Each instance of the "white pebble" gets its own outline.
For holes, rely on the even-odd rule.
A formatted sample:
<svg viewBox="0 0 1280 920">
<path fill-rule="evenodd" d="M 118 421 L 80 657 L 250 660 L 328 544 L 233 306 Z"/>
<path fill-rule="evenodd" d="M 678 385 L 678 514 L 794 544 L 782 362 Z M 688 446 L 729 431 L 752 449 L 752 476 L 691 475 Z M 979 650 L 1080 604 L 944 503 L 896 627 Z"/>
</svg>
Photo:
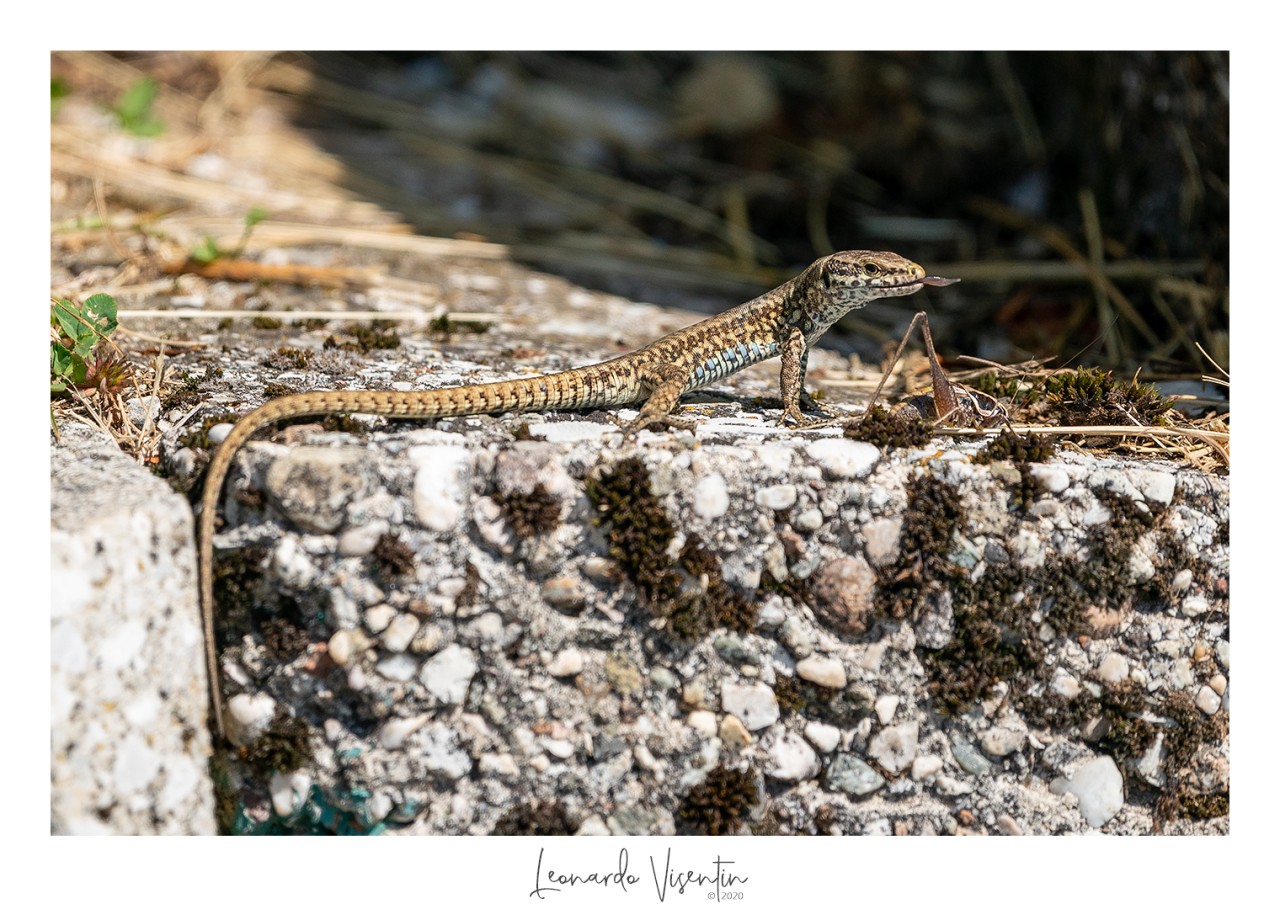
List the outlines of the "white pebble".
<svg viewBox="0 0 1280 920">
<path fill-rule="evenodd" d="M 1210 687 L 1204 686 L 1196 693 L 1195 700 L 1197 706 L 1204 712 L 1209 715 L 1215 714 L 1221 708 L 1222 700 L 1221 696 L 1213 691 Z"/>
<path fill-rule="evenodd" d="M 886 771 L 897 774 L 910 765 L 916 757 L 918 742 L 918 723 L 910 722 L 894 726 L 887 727 L 874 737 L 868 745 L 868 754 L 879 762 Z"/>
<path fill-rule="evenodd" d="M 379 743 L 388 750 L 397 750 L 403 747 L 406 740 L 428 722 L 430 717 L 424 714 L 408 718 L 397 718 L 388 720 L 382 727 L 379 733 Z"/>
<path fill-rule="evenodd" d="M 412 655 L 401 653 L 381 657 L 374 668 L 377 673 L 386 679 L 398 682 L 406 682 L 413 679 L 418 669 L 418 659 Z"/>
<path fill-rule="evenodd" d="M 881 696 L 876 700 L 874 708 L 877 716 L 882 725 L 888 725 L 893 719 L 901 700 L 900 696 L 893 694 L 886 694 Z"/>
<path fill-rule="evenodd" d="M 558 678 L 571 676 L 581 673 L 585 663 L 583 653 L 577 648 L 568 648 L 560 651 L 547 665 L 547 671 L 550 675 Z"/>
<path fill-rule="evenodd" d="M 1125 680 L 1129 675 L 1129 663 L 1123 655 L 1115 652 L 1110 652 L 1104 655 L 1095 672 L 1096 676 L 1102 681 L 1113 684 Z"/>
<path fill-rule="evenodd" d="M 242 743 L 252 741 L 269 725 L 274 717 L 276 706 L 275 699 L 264 693 L 257 694 L 236 694 L 227 703 L 227 713 L 235 724 L 231 729 Z"/>
<path fill-rule="evenodd" d="M 798 781 L 812 777 L 818 772 L 819 762 L 816 752 L 799 736 L 789 729 L 776 736 L 765 750 L 773 763 L 764 771 L 773 778 L 788 781 Z"/>
<path fill-rule="evenodd" d="M 721 701 L 724 710 L 737 716 L 748 729 L 753 731 L 765 728 L 775 723 L 780 718 L 780 711 L 775 695 L 770 687 L 761 683 L 745 684 L 727 683 L 722 686 Z"/>
<path fill-rule="evenodd" d="M 941 757 L 931 754 L 917 756 L 912 763 L 912 779 L 918 782 L 935 774 L 943 767 L 944 763 Z"/>
<path fill-rule="evenodd" d="M 1079 681 L 1072 675 L 1062 669 L 1058 669 L 1055 674 L 1050 684 L 1050 689 L 1057 694 L 1067 699 L 1072 699 L 1080 693 L 1081 687 Z"/>
<path fill-rule="evenodd" d="M 831 438 L 806 443 L 805 448 L 812 459 L 830 476 L 840 478 L 858 478 L 864 476 L 879 461 L 881 454 L 880 449 L 868 443 L 839 438 Z"/>
<path fill-rule="evenodd" d="M 562 760 L 568 759 L 574 755 L 575 748 L 572 742 L 567 739 L 543 738 L 539 740 L 543 749 L 556 758 Z"/>
<path fill-rule="evenodd" d="M 355 652 L 355 645 L 354 636 L 352 630 L 340 629 L 331 636 L 328 642 L 328 653 L 330 658 L 341 667 L 345 668 L 350 662 Z"/>
<path fill-rule="evenodd" d="M 693 488 L 693 511 L 704 520 L 713 520 L 723 515 L 729 508 L 729 495 L 726 481 L 720 473 L 711 473 L 698 481 Z"/>
<path fill-rule="evenodd" d="M 994 757 L 1004 757 L 1020 749 L 1026 739 L 1025 733 L 998 726 L 990 729 L 983 733 L 980 739 L 980 744 L 984 752 Z"/>
<path fill-rule="evenodd" d="M 406 650 L 417 633 L 421 624 L 417 617 L 410 614 L 400 614 L 392 620 L 380 637 L 380 642 L 385 649 L 392 652 L 402 652 Z"/>
<path fill-rule="evenodd" d="M 423 684 L 442 702 L 452 704 L 462 703 L 471 679 L 478 670 L 474 654 L 469 648 L 454 644 L 447 647 L 428 660 L 422 667 L 420 678 Z"/>
<path fill-rule="evenodd" d="M 819 656 L 814 655 L 803 659 L 796 664 L 796 673 L 805 680 L 823 687 L 834 688 L 844 688 L 848 682 L 843 663 L 838 659 Z"/>
<path fill-rule="evenodd" d="M 715 737 L 717 733 L 717 721 L 715 715 L 707 710 L 697 710 L 689 714 L 686 721 L 690 728 L 707 737 Z"/>
<path fill-rule="evenodd" d="M 788 509 L 796 503 L 798 494 L 795 484 L 785 483 L 756 489 L 755 499 L 757 506 L 769 510 L 779 511 Z"/>
<path fill-rule="evenodd" d="M 1060 786 L 1056 782 L 1053 787 L 1077 796 L 1081 814 L 1090 827 L 1097 828 L 1102 826 L 1119 812 L 1124 803 L 1124 789 L 1122 776 L 1111 756 L 1104 756 L 1089 761 L 1078 767 L 1071 778 Z"/>
<path fill-rule="evenodd" d="M 825 754 L 835 750 L 840 741 L 841 733 L 837 727 L 817 722 L 810 722 L 805 727 L 804 732 L 805 738 L 816 748 Z"/>
<path fill-rule="evenodd" d="M 371 554 L 376 546 L 378 541 L 388 530 L 387 522 L 379 520 L 363 525 L 346 529 L 339 537 L 337 547 L 338 555 L 345 557 L 362 557 Z"/>
<path fill-rule="evenodd" d="M 414 512 L 419 522 L 429 529 L 438 532 L 452 531 L 463 517 L 462 495 L 467 491 L 464 487 L 470 471 L 470 453 L 466 448 L 452 445 L 414 445 L 407 453 L 408 459 L 417 466 L 414 484 L 413 497 Z"/>
<path fill-rule="evenodd" d="M 815 507 L 809 507 L 797 515 L 794 520 L 794 526 L 797 531 L 804 533 L 811 533 L 817 530 L 822 526 L 824 519 L 820 510 Z"/>
<path fill-rule="evenodd" d="M 589 815 L 582 823 L 574 836 L 611 836 L 611 832 L 606 822 L 598 815 Z"/>
<path fill-rule="evenodd" d="M 479 766 L 482 773 L 506 776 L 517 776 L 519 772 L 517 764 L 512 754 L 505 752 L 501 753 L 487 752 L 480 755 Z"/>
<path fill-rule="evenodd" d="M 1070 485 L 1070 475 L 1064 467 L 1036 464 L 1031 464 L 1031 470 L 1032 476 L 1043 490 L 1055 494 L 1062 492 Z"/>
<path fill-rule="evenodd" d="M 1193 617 L 1199 616 L 1205 614 L 1209 608 L 1209 601 L 1202 595 L 1190 595 L 1184 598 L 1180 606 L 1181 611 L 1184 616 Z"/>
</svg>

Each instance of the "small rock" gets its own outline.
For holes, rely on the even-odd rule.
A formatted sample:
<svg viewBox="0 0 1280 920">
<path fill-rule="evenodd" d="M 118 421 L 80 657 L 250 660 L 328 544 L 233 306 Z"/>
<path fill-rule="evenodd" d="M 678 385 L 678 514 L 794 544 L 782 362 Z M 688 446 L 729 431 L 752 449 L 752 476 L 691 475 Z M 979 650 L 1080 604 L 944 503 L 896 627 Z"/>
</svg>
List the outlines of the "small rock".
<svg viewBox="0 0 1280 920">
<path fill-rule="evenodd" d="M 356 641 L 352 630 L 340 629 L 331 636 L 328 642 L 328 654 L 335 663 L 344 668 L 349 664 L 356 650 Z"/>
<path fill-rule="evenodd" d="M 240 744 L 249 743 L 259 737 L 272 721 L 276 710 L 275 699 L 264 693 L 250 695 L 242 693 L 232 697 L 226 704 L 226 711 L 233 724 L 227 727 Z"/>
<path fill-rule="evenodd" d="M 402 614 L 395 617 L 390 623 L 380 637 L 380 644 L 389 651 L 398 653 L 406 650 L 416 635 L 421 625 L 417 617 L 410 614 Z"/>
<path fill-rule="evenodd" d="M 872 612 L 876 586 L 875 572 L 860 554 L 859 556 L 841 556 L 823 563 L 815 573 L 812 580 L 815 612 L 819 621 L 832 630 L 844 636 L 857 636 L 865 632 Z"/>
<path fill-rule="evenodd" d="M 689 714 L 686 721 L 689 727 L 706 737 L 716 737 L 718 728 L 715 715 L 707 710 L 697 710 Z"/>
<path fill-rule="evenodd" d="M 397 613 L 396 609 L 388 604 L 377 604 L 365 610 L 363 616 L 364 624 L 371 634 L 379 634 L 386 628 Z"/>
<path fill-rule="evenodd" d="M 798 492 L 795 485 L 790 482 L 756 489 L 755 499 L 757 506 L 769 510 L 779 511 L 788 509 L 796 503 L 798 496 Z"/>
<path fill-rule="evenodd" d="M 885 728 L 869 742 L 867 752 L 889 773 L 897 774 L 906 769 L 916 757 L 918 732 L 919 726 L 915 721 Z"/>
<path fill-rule="evenodd" d="M 893 694 L 886 694 L 881 696 L 877 699 L 874 707 L 878 718 L 882 725 L 888 725 L 893 719 L 901 700 L 900 696 Z"/>
<path fill-rule="evenodd" d="M 397 750 L 403 747 L 407 739 L 429 721 L 430 715 L 423 714 L 414 717 L 389 719 L 382 727 L 379 732 L 379 741 L 381 746 L 389 750 Z"/>
<path fill-rule="evenodd" d="M 871 565 L 878 568 L 895 563 L 900 553 L 900 540 L 903 521 L 901 517 L 879 517 L 861 526 L 861 532 L 864 543 L 864 552 Z"/>
<path fill-rule="evenodd" d="M 437 445 L 415 445 L 407 451 L 408 458 L 416 467 L 413 494 L 414 513 L 420 523 L 428 529 L 438 532 L 453 531 L 463 519 L 463 496 L 470 493 L 466 485 L 470 475 L 470 451 L 462 446 Z"/>
<path fill-rule="evenodd" d="M 1033 477 L 1044 491 L 1056 494 L 1066 490 L 1071 482 L 1069 473 L 1063 467 L 1054 465 L 1031 464 L 1031 472 Z"/>
<path fill-rule="evenodd" d="M 1221 696 L 1213 691 L 1209 686 L 1203 686 L 1197 692 L 1195 698 L 1195 702 L 1198 708 L 1208 715 L 1213 715 L 1221 708 L 1222 700 Z"/>
<path fill-rule="evenodd" d="M 580 579 L 573 575 L 560 575 L 548 579 L 543 585 L 541 594 L 544 600 L 552 606 L 565 611 L 574 612 L 581 610 L 586 605 L 586 595 Z"/>
<path fill-rule="evenodd" d="M 1226 692 L 1228 685 L 1226 676 L 1219 672 L 1214 674 L 1208 681 L 1208 686 L 1221 697 Z"/>
<path fill-rule="evenodd" d="M 885 785 L 885 779 L 866 762 L 851 754 L 836 754 L 826 772 L 826 783 L 830 789 L 856 796 L 866 795 Z"/>
<path fill-rule="evenodd" d="M 737 715 L 727 714 L 720 722 L 718 733 L 720 740 L 729 747 L 736 748 L 744 747 L 751 742 L 751 735 Z"/>
<path fill-rule="evenodd" d="M 805 449 L 808 454 L 829 477 L 851 479 L 864 477 L 879 460 L 881 456 L 880 449 L 868 443 L 839 438 L 830 438 L 821 440 L 806 442 Z"/>
<path fill-rule="evenodd" d="M 693 489 L 693 512 L 705 520 L 711 521 L 720 517 L 729 509 L 730 499 L 726 481 L 720 473 L 712 473 L 698 480 Z"/>
<path fill-rule="evenodd" d="M 918 617 L 914 627 L 917 642 L 924 647 L 935 650 L 942 649 L 952 641 L 955 631 L 954 604 L 950 590 L 928 589 L 920 600 L 918 608 Z"/>
<path fill-rule="evenodd" d="M 986 754 L 996 757 L 1005 757 L 1020 749 L 1026 741 L 1025 733 L 998 726 L 990 729 L 982 734 L 980 741 L 982 749 Z"/>
<path fill-rule="evenodd" d="M 1055 674 L 1049 686 L 1053 692 L 1067 699 L 1072 699 L 1080 693 L 1081 687 L 1079 681 L 1072 675 L 1062 669 L 1058 669 Z"/>
<path fill-rule="evenodd" d="M 796 665 L 796 673 L 803 679 L 820 686 L 831 688 L 843 688 L 848 683 L 843 663 L 837 659 L 818 656 L 810 656 L 799 661 Z"/>
<path fill-rule="evenodd" d="M 1118 683 L 1126 679 L 1129 675 L 1129 661 L 1122 655 L 1115 652 L 1110 652 L 1104 655 L 1095 672 L 1096 676 L 1104 682 L 1112 684 Z"/>
<path fill-rule="evenodd" d="M 453 643 L 435 655 L 422 666 L 420 680 L 442 703 L 455 704 L 463 702 L 471 679 L 478 670 L 474 654 L 470 649 Z"/>
<path fill-rule="evenodd" d="M 1097 828 L 1102 826 L 1119 812 L 1124 803 L 1124 787 L 1122 775 L 1111 757 L 1103 756 L 1086 762 L 1077 768 L 1071 778 L 1060 786 L 1061 791 L 1073 794 L 1078 800 L 1081 814 L 1090 827 Z"/>
<path fill-rule="evenodd" d="M 815 507 L 809 507 L 797 515 L 794 520 L 794 528 L 801 533 L 811 533 L 818 530 L 822 526 L 824 519 L 820 510 Z"/>
<path fill-rule="evenodd" d="M 724 710 L 738 717 L 749 730 L 754 731 L 765 728 L 777 722 L 780 716 L 780 711 L 774 692 L 768 685 L 761 683 L 748 684 L 726 683 L 721 688 L 721 705 Z"/>
<path fill-rule="evenodd" d="M 585 664 L 585 660 L 581 650 L 574 648 L 568 648 L 560 651 L 547 665 L 547 672 L 552 676 L 559 678 L 574 676 L 581 673 Z"/>
<path fill-rule="evenodd" d="M 380 657 L 374 668 L 375 672 L 386 679 L 402 683 L 413 679 L 418 670 L 418 659 L 412 655 L 403 653 L 398 653 Z"/>
<path fill-rule="evenodd" d="M 146 425 L 148 421 L 154 422 L 160 418 L 162 410 L 161 400 L 156 396 L 149 396 L 144 398 L 134 397 L 127 400 L 125 404 L 127 413 L 132 423 L 140 428 Z"/>
<path fill-rule="evenodd" d="M 918 782 L 936 774 L 944 765 L 942 758 L 936 755 L 919 755 L 912 763 L 912 779 Z"/>
<path fill-rule="evenodd" d="M 360 526 L 347 528 L 343 530 L 338 539 L 337 550 L 340 556 L 351 558 L 368 556 L 373 552 L 380 538 L 389 531 L 387 521 L 377 520 Z"/>
<path fill-rule="evenodd" d="M 965 771 L 971 774 L 980 776 L 990 772 L 994 767 L 972 744 L 961 738 L 957 737 L 952 739 L 951 751 L 957 762 Z"/>
<path fill-rule="evenodd" d="M 775 779 L 794 782 L 809 778 L 817 774 L 819 767 L 819 761 L 816 752 L 798 735 L 788 729 L 777 736 L 764 748 L 773 763 L 765 769 L 766 774 Z"/>
<path fill-rule="evenodd" d="M 834 750 L 840 741 L 841 733 L 837 727 L 817 722 L 809 722 L 804 729 L 804 734 L 807 740 L 818 750 L 824 753 L 828 753 Z"/>
</svg>

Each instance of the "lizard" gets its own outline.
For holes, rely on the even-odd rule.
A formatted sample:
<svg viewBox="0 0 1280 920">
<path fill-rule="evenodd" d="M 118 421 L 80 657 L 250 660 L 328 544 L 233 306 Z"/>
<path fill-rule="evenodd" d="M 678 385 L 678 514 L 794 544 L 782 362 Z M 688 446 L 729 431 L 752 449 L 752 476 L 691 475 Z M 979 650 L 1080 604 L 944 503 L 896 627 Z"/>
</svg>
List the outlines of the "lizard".
<svg viewBox="0 0 1280 920">
<path fill-rule="evenodd" d="M 917 264 L 892 252 L 851 250 L 825 256 L 785 283 L 734 308 L 673 332 L 637 350 L 600 363 L 540 376 L 422 391 L 312 391 L 274 398 L 242 416 L 213 452 L 205 474 L 197 535 L 199 593 L 214 724 L 218 737 L 226 737 L 214 628 L 213 579 L 213 544 L 219 498 L 235 454 L 259 428 L 284 420 L 335 413 L 362 413 L 401 419 L 429 419 L 532 410 L 568 410 L 621 407 L 643 402 L 638 416 L 623 428 L 624 437 L 653 426 L 693 427 L 691 422 L 671 416 L 680 397 L 766 359 L 781 357 L 780 385 L 783 407 L 780 424 L 802 425 L 803 382 L 810 348 L 841 316 L 878 298 L 908 296 L 928 285 L 946 285 L 958 280 L 930 276 Z"/>
</svg>

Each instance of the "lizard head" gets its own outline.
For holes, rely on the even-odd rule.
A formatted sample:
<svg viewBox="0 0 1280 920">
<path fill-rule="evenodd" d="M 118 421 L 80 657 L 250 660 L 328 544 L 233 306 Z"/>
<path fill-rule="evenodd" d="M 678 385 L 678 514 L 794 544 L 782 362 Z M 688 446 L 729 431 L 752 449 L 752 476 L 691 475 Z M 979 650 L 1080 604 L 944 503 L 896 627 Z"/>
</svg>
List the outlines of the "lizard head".
<svg viewBox="0 0 1280 920">
<path fill-rule="evenodd" d="M 808 283 L 803 286 L 808 296 L 807 312 L 825 327 L 852 309 L 856 309 L 877 298 L 909 295 L 921 290 L 924 285 L 945 285 L 957 280 L 928 276 L 921 266 L 895 253 L 882 251 L 850 250 L 835 253 L 815 261 L 806 272 Z"/>
</svg>

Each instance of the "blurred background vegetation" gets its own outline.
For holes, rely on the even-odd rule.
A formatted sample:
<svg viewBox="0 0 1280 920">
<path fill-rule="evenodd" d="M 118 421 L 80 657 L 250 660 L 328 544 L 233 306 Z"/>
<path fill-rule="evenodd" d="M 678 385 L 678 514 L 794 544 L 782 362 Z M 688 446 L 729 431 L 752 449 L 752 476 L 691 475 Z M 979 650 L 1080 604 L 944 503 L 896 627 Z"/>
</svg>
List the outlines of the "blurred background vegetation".
<svg viewBox="0 0 1280 920">
<path fill-rule="evenodd" d="M 208 144 L 170 155 L 170 167 L 191 175 L 233 118 L 267 134 L 274 126 L 257 113 L 266 102 L 341 166 L 316 175 L 402 216 L 423 233 L 508 243 L 515 258 L 598 288 L 653 302 L 717 311 L 780 283 L 820 254 L 848 248 L 892 249 L 964 284 L 856 313 L 833 344 L 875 360 L 916 309 L 928 306 L 940 351 L 1010 362 L 1055 358 L 1050 365 L 1096 364 L 1225 402 L 1225 393 L 1197 382 L 1216 363 L 1228 369 L 1228 57 L 1225 52 L 1055 53 L 953 52 L 915 53 L 330 53 L 54 55 L 54 98 L 83 94 L 153 138 L 184 118 L 201 126 Z M 156 87 L 155 105 L 127 113 L 123 93 L 136 87 L 125 74 L 146 74 Z M 306 169 L 294 163 L 277 181 L 297 184 Z"/>
</svg>

